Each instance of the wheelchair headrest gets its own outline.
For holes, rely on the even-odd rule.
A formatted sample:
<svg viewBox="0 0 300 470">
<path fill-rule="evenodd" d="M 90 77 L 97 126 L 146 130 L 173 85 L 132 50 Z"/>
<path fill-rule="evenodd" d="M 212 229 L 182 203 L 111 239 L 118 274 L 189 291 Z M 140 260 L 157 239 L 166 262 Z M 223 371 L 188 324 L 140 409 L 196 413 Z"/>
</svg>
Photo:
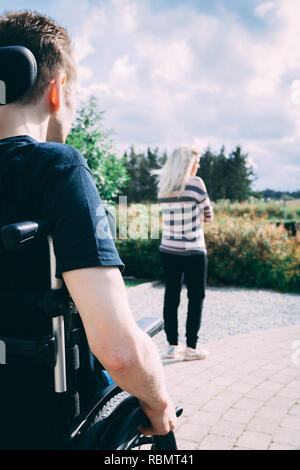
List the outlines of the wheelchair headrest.
<svg viewBox="0 0 300 470">
<path fill-rule="evenodd" d="M 4 105 L 16 101 L 23 96 L 26 92 L 30 90 L 35 82 L 37 75 L 37 64 L 34 56 L 30 50 L 22 46 L 9 46 L 5 47 L 0 47 L 0 105 Z"/>
</svg>

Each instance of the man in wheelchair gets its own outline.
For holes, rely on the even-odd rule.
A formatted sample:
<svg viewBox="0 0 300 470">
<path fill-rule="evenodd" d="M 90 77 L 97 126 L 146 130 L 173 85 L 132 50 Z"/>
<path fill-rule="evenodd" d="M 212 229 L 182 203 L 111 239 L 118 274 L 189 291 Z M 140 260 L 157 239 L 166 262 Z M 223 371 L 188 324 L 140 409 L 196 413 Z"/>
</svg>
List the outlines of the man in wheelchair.
<svg viewBox="0 0 300 470">
<path fill-rule="evenodd" d="M 153 341 L 136 323 L 131 314 L 121 273 L 124 267 L 108 229 L 106 238 L 101 231 L 106 214 L 98 210 L 102 204 L 86 161 L 76 149 L 64 144 L 75 113 L 76 71 L 69 37 L 65 29 L 47 17 L 32 12 L 6 13 L 0 20 L 0 81 L 5 84 L 5 97 L 0 106 L 0 224 L 2 235 L 0 242 L 0 341 L 6 348 L 6 361 L 0 365 L 0 449 L 132 448 L 142 434 L 155 442 L 153 436 L 170 437 L 176 423 L 176 412 L 167 390 L 160 358 Z M 108 372 L 115 385 L 108 384 L 103 369 Z M 167 442 L 159 445 L 175 446 Z"/>
</svg>

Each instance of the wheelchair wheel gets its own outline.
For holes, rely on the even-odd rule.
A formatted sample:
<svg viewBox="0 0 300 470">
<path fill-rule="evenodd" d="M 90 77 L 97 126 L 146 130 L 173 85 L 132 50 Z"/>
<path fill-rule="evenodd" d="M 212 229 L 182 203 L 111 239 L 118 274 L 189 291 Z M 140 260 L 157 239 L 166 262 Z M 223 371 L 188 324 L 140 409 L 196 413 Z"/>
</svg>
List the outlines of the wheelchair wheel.
<svg viewBox="0 0 300 470">
<path fill-rule="evenodd" d="M 137 432 L 136 436 L 126 443 L 122 443 L 122 444 L 118 446 L 117 450 L 177 450 L 176 440 L 173 430 L 165 436 L 156 436 L 146 437 Z"/>
<path fill-rule="evenodd" d="M 139 400 L 126 392 L 122 391 L 117 393 L 104 404 L 102 404 L 94 415 L 85 433 L 83 447 L 80 448 L 98 450 L 177 450 L 175 435 L 172 431 L 166 435 L 162 436 L 155 436 L 147 437 L 142 435 L 137 429 L 139 425 L 144 425 L 147 418 L 140 407 Z"/>
</svg>

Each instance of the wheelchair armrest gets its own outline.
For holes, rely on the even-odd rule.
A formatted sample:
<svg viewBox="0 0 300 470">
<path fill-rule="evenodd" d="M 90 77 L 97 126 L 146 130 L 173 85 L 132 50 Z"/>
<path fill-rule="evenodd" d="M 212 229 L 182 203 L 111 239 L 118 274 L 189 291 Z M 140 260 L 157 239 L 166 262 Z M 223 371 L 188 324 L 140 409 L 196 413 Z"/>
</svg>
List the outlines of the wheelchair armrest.
<svg viewBox="0 0 300 470">
<path fill-rule="evenodd" d="M 7 251 L 16 251 L 20 249 L 24 244 L 30 240 L 37 238 L 45 229 L 45 225 L 43 221 L 39 220 L 35 221 L 26 221 L 18 223 L 7 225 L 1 228 L 1 235 L 4 246 Z"/>
<path fill-rule="evenodd" d="M 153 337 L 159 332 L 163 329 L 164 323 L 162 319 L 161 318 L 149 317 L 145 317 L 137 321 L 138 326 L 146 333 L 151 337 Z"/>
</svg>

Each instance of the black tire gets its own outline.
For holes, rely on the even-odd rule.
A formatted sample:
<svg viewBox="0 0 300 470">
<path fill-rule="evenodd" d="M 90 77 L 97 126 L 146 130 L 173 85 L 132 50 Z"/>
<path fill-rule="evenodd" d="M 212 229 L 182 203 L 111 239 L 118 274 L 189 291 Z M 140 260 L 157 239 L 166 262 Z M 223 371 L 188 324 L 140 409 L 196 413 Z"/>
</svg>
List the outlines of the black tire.
<svg viewBox="0 0 300 470">
<path fill-rule="evenodd" d="M 166 435 L 162 436 L 143 437 L 140 433 L 137 433 L 135 439 L 128 442 L 126 446 L 119 446 L 117 450 L 177 450 L 176 440 L 173 430 Z"/>
<path fill-rule="evenodd" d="M 145 449 L 145 445 L 148 450 L 177 450 L 175 435 L 172 431 L 164 436 L 157 436 L 145 437 L 137 430 L 138 426 L 147 424 L 147 418 L 140 407 L 139 400 L 125 392 L 116 391 L 116 394 L 97 410 L 84 434 L 80 447 L 81 449 L 104 450 L 118 450 Z"/>
</svg>

